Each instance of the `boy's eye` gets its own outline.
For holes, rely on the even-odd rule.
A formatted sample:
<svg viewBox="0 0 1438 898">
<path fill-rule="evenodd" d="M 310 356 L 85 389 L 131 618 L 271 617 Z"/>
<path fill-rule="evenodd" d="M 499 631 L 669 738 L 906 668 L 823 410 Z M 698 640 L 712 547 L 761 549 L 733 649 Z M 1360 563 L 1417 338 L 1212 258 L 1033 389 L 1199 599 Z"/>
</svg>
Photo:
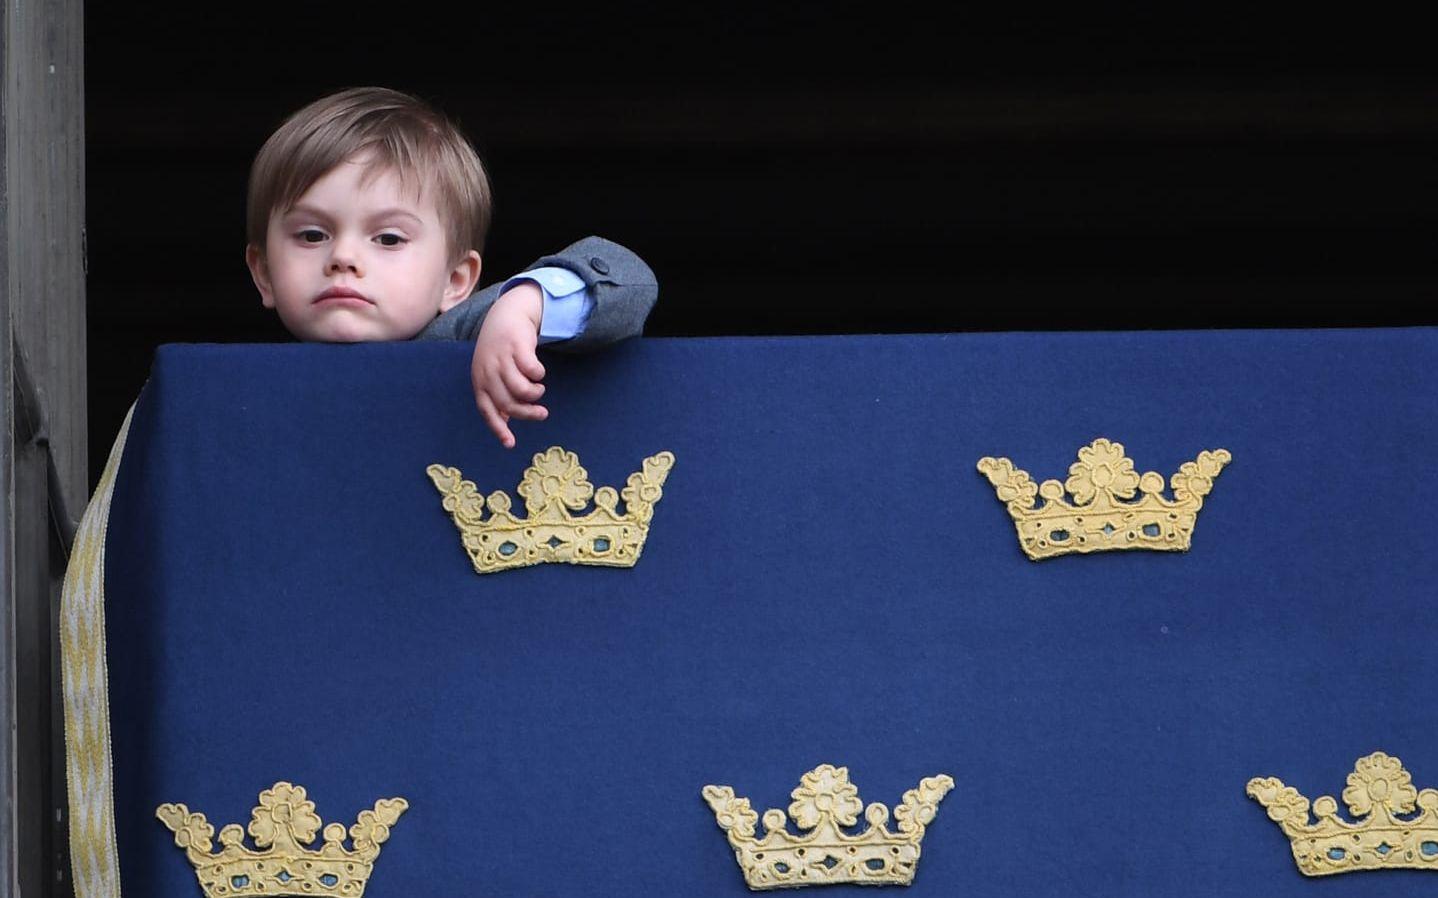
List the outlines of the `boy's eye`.
<svg viewBox="0 0 1438 898">
<path fill-rule="evenodd" d="M 392 233 L 382 233 L 375 238 L 382 246 L 396 246 L 407 241 L 401 235 Z"/>
<path fill-rule="evenodd" d="M 325 238 L 325 233 L 317 229 L 305 229 L 298 232 L 297 236 L 303 241 L 309 243 L 315 243 L 322 242 Z"/>
</svg>

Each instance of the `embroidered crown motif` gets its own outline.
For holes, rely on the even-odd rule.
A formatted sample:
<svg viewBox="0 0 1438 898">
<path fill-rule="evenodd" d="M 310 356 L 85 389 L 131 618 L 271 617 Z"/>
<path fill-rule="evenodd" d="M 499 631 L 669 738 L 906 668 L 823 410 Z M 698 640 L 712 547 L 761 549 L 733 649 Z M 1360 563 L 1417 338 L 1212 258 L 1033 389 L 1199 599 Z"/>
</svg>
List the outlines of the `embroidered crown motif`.
<svg viewBox="0 0 1438 898">
<path fill-rule="evenodd" d="M 1232 457 L 1225 449 L 1201 452 L 1195 461 L 1184 463 L 1170 479 L 1174 500 L 1161 496 L 1165 480 L 1156 471 L 1138 475 L 1122 444 L 1101 438 L 1078 451 L 1078 461 L 1070 467 L 1068 481 L 1047 480 L 1037 485 L 1007 458 L 985 457 L 978 462 L 978 470 L 986 475 L 1013 518 L 1023 550 L 1032 561 L 1065 554 L 1127 549 L 1188 551 L 1198 513 L 1218 474 Z M 1073 496 L 1072 504 L 1065 499 L 1065 490 Z M 1045 501 L 1035 508 L 1036 494 Z M 1136 492 L 1143 494 L 1133 502 Z"/>
<path fill-rule="evenodd" d="M 773 808 L 762 815 L 766 833 L 762 839 L 755 839 L 755 825 L 759 818 L 746 798 L 737 798 L 730 786 L 706 785 L 701 792 L 727 837 L 751 891 L 846 883 L 885 885 L 909 885 L 913 880 L 926 826 L 933 821 L 938 803 L 955 784 L 947 774 L 923 779 L 917 788 L 905 792 L 894 812 L 899 832 L 895 833 L 886 826 L 890 811 L 881 803 L 872 803 L 865 810 L 845 768 L 824 764 L 803 775 L 788 811 L 799 829 L 811 831 L 797 836 L 787 831 L 785 813 Z M 870 827 L 861 833 L 847 834 L 840 827 L 854 827 L 861 809 Z"/>
<path fill-rule="evenodd" d="M 191 813 L 184 804 L 162 804 L 156 811 L 157 816 L 174 834 L 175 845 L 184 848 L 206 898 L 244 898 L 248 896 L 311 895 L 362 896 L 382 844 L 389 839 L 389 829 L 408 806 L 403 798 L 378 800 L 373 810 L 363 810 L 349 831 L 353 847 L 347 850 L 342 844 L 346 831 L 344 825 L 334 822 L 323 828 L 323 846 L 314 851 L 300 847 L 313 843 L 322 823 L 303 787 L 281 782 L 259 794 L 259 805 L 253 809 L 248 831 L 259 851 L 242 845 L 243 831 L 238 824 L 229 824 L 219 831 L 220 852 L 211 853 L 214 828 L 201 813 Z"/>
<path fill-rule="evenodd" d="M 644 460 L 641 471 L 631 475 L 622 493 L 607 486 L 595 490 L 575 453 L 556 446 L 533 456 L 532 466 L 526 470 L 517 491 L 524 500 L 528 518 L 520 519 L 510 513 L 511 499 L 504 491 L 495 491 L 486 498 L 455 468 L 432 464 L 425 470 L 443 497 L 443 508 L 451 514 L 476 571 L 480 574 L 551 562 L 632 568 L 644 547 L 655 504 L 662 498 L 662 487 L 676 458 L 666 450 Z M 592 497 L 596 508 L 581 517 L 570 513 L 583 509 Z M 625 508 L 622 514 L 615 507 L 622 496 Z"/>
<path fill-rule="evenodd" d="M 1310 823 L 1309 800 L 1277 778 L 1254 778 L 1247 783 L 1247 795 L 1261 803 L 1290 839 L 1293 856 L 1300 872 L 1311 877 L 1365 870 L 1399 868 L 1438 870 L 1438 792 L 1433 789 L 1414 790 L 1411 777 L 1398 759 L 1379 751 L 1358 760 L 1341 796 L 1355 822 L 1349 822 L 1337 817 L 1337 802 L 1330 796 L 1322 796 L 1311 803 L 1316 823 Z M 1414 813 L 1416 805 L 1418 815 L 1406 818 L 1397 815 Z"/>
</svg>

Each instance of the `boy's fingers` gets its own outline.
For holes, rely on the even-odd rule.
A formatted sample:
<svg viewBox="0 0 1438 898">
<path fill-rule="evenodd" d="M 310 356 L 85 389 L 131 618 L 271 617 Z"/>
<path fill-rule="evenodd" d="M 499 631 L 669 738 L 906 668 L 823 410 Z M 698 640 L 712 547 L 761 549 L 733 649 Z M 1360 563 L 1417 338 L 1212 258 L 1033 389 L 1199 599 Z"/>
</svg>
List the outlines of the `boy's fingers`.
<svg viewBox="0 0 1438 898">
<path fill-rule="evenodd" d="M 489 379 L 487 392 L 495 408 L 503 418 L 507 421 L 516 408 L 525 404 L 510 393 L 509 389 L 502 376 L 496 373 Z"/>
<path fill-rule="evenodd" d="M 504 383 L 499 380 L 489 392 L 494 406 L 506 421 L 512 417 L 524 420 L 544 420 L 547 416 L 547 410 L 541 406 L 523 402 L 510 395 Z"/>
<path fill-rule="evenodd" d="M 515 370 L 500 365 L 499 373 L 495 373 L 486 378 L 487 388 L 482 391 L 500 417 L 506 422 L 512 417 L 527 420 L 544 420 L 547 416 L 547 410 L 540 406 L 524 402 L 510 393 L 507 380 L 519 380 L 522 384 L 534 387 L 527 381 L 523 381 Z"/>
<path fill-rule="evenodd" d="M 501 376 L 508 391 L 515 399 L 530 402 L 538 400 L 544 393 L 544 385 L 535 383 L 526 378 L 515 365 L 511 364 L 501 367 Z"/>
<path fill-rule="evenodd" d="M 491 399 L 486 393 L 479 391 L 476 395 L 476 403 L 491 430 L 499 439 L 502 445 L 507 448 L 513 448 L 515 441 L 513 435 L 496 409 Z"/>
<path fill-rule="evenodd" d="M 543 379 L 545 375 L 545 369 L 538 359 L 533 347 L 521 347 L 514 357 L 519 371 L 531 381 L 538 381 Z"/>
<path fill-rule="evenodd" d="M 502 375 L 503 363 L 497 359 L 487 359 L 483 365 L 477 365 L 472 371 L 472 383 L 476 396 L 487 393 L 496 411 L 503 413 L 514 402 Z"/>
<path fill-rule="evenodd" d="M 509 413 L 512 417 L 527 420 L 541 421 L 546 419 L 548 413 L 546 408 L 542 406 L 531 404 L 514 404 L 509 409 Z"/>
</svg>

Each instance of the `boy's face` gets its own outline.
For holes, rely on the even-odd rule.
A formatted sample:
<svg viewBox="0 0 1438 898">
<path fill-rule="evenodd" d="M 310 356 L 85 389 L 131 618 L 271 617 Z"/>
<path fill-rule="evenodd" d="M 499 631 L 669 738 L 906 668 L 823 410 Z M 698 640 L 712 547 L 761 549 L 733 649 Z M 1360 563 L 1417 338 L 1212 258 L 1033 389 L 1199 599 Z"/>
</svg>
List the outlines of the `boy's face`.
<svg viewBox="0 0 1438 898">
<path fill-rule="evenodd" d="M 480 258 L 474 250 L 451 266 L 446 232 L 428 189 L 406 189 L 395 171 L 366 171 L 367 158 L 358 156 L 345 161 L 318 179 L 288 210 L 276 210 L 269 219 L 265 248 L 247 247 L 246 259 L 265 307 L 275 308 L 287 329 L 301 340 L 336 342 L 399 340 L 412 338 L 439 314 L 469 296 L 479 278 Z"/>
</svg>

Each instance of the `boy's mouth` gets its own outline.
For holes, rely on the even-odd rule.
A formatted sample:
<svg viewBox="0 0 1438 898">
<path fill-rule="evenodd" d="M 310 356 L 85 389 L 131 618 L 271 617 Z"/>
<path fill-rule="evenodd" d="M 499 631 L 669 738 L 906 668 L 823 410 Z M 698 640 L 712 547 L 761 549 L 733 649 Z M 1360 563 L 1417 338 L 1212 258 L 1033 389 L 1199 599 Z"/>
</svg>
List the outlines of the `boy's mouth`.
<svg viewBox="0 0 1438 898">
<path fill-rule="evenodd" d="M 358 291 L 344 287 L 331 287 L 317 295 L 312 304 L 318 304 L 332 301 L 336 304 L 373 305 L 373 301 Z"/>
</svg>

